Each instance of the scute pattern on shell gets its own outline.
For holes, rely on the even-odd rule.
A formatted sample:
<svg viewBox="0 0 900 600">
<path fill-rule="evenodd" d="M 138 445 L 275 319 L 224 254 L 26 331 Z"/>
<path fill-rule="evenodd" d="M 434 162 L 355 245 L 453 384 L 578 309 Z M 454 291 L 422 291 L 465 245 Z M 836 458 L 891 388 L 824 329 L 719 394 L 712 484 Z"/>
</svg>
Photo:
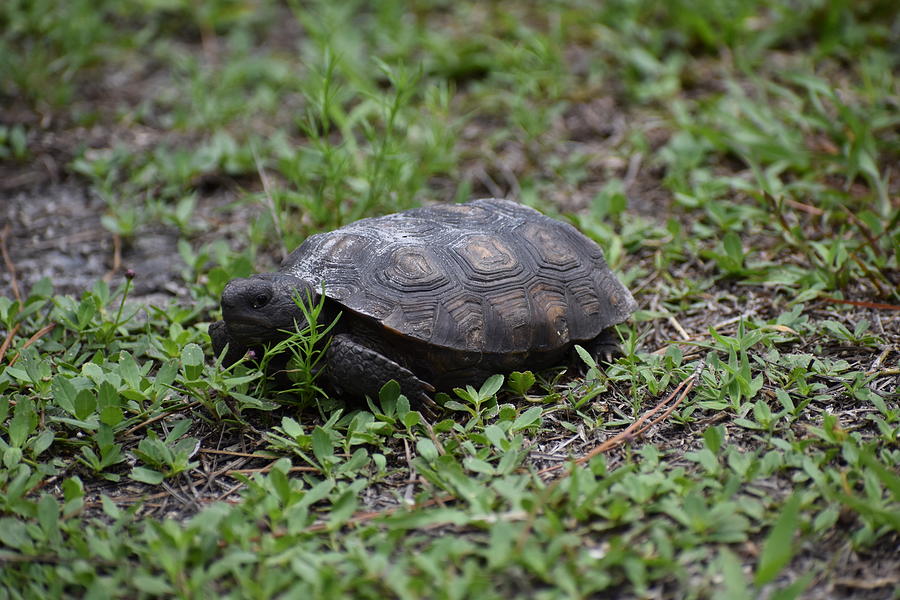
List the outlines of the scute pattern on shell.
<svg viewBox="0 0 900 600">
<path fill-rule="evenodd" d="M 404 336 L 460 351 L 480 353 L 501 353 L 554 350 L 577 340 L 590 340 L 610 326 L 625 320 L 635 307 L 634 299 L 610 271 L 599 247 L 571 226 L 508 200 L 488 199 L 457 205 L 440 205 L 361 220 L 334 231 L 311 236 L 283 262 L 281 270 L 309 282 L 318 290 L 324 281 L 326 296 Z"/>
</svg>

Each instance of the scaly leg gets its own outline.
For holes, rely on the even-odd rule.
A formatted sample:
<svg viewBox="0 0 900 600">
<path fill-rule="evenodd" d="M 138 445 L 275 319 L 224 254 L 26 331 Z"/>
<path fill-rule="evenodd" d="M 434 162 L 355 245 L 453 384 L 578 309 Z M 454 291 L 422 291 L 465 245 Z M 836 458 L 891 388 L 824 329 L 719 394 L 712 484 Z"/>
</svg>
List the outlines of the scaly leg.
<svg viewBox="0 0 900 600">
<path fill-rule="evenodd" d="M 392 379 L 400 384 L 401 391 L 410 401 L 430 403 L 429 393 L 434 392 L 434 387 L 418 378 L 414 373 L 365 343 L 365 341 L 346 334 L 340 334 L 333 337 L 327 351 L 326 358 L 329 379 L 333 387 L 339 394 L 359 398 L 366 396 L 376 399 L 382 386 Z"/>
</svg>

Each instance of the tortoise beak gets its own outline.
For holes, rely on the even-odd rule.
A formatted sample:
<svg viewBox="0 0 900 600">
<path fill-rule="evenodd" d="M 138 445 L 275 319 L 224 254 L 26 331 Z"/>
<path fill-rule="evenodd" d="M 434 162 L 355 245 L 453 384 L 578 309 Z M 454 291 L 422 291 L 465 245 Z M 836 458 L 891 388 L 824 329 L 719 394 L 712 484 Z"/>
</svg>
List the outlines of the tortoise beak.
<svg viewBox="0 0 900 600">
<path fill-rule="evenodd" d="M 247 349 L 233 338 L 224 321 L 218 321 L 211 324 L 208 331 L 211 339 L 213 352 L 213 358 L 218 357 L 227 345 L 228 351 L 223 360 L 223 365 L 227 367 L 233 364 L 243 357 Z"/>
</svg>

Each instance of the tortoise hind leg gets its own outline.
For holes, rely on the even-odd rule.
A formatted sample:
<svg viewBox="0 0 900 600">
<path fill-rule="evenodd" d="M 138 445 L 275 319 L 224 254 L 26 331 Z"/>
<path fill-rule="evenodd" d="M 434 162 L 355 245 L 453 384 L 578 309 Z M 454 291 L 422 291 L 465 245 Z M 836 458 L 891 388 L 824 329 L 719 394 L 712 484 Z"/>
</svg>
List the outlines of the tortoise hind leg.
<svg viewBox="0 0 900 600">
<path fill-rule="evenodd" d="M 433 386 L 421 380 L 411 371 L 367 344 L 363 340 L 347 334 L 340 334 L 333 337 L 327 351 L 326 359 L 329 379 L 335 390 L 341 395 L 362 398 L 367 395 L 376 399 L 382 386 L 393 378 L 400 384 L 401 392 L 413 402 L 431 402 L 428 394 L 434 392 Z"/>
</svg>

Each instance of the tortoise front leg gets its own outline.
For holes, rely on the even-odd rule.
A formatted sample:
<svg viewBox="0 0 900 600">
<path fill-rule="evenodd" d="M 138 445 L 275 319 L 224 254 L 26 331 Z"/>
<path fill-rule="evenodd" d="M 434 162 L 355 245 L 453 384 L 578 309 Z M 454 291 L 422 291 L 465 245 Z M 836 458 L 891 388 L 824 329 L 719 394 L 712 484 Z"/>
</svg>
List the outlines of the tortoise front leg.
<svg viewBox="0 0 900 600">
<path fill-rule="evenodd" d="M 341 395 L 360 398 L 368 396 L 375 399 L 383 385 L 392 379 L 398 381 L 402 393 L 412 401 L 430 403 L 429 394 L 434 392 L 434 387 L 418 378 L 414 373 L 365 343 L 365 341 L 346 334 L 340 334 L 333 337 L 326 353 L 328 376 L 332 386 Z"/>
<path fill-rule="evenodd" d="M 622 356 L 618 335 L 613 327 L 604 330 L 593 339 L 584 344 L 584 348 L 593 356 L 598 363 L 610 363 L 616 358 Z"/>
</svg>

